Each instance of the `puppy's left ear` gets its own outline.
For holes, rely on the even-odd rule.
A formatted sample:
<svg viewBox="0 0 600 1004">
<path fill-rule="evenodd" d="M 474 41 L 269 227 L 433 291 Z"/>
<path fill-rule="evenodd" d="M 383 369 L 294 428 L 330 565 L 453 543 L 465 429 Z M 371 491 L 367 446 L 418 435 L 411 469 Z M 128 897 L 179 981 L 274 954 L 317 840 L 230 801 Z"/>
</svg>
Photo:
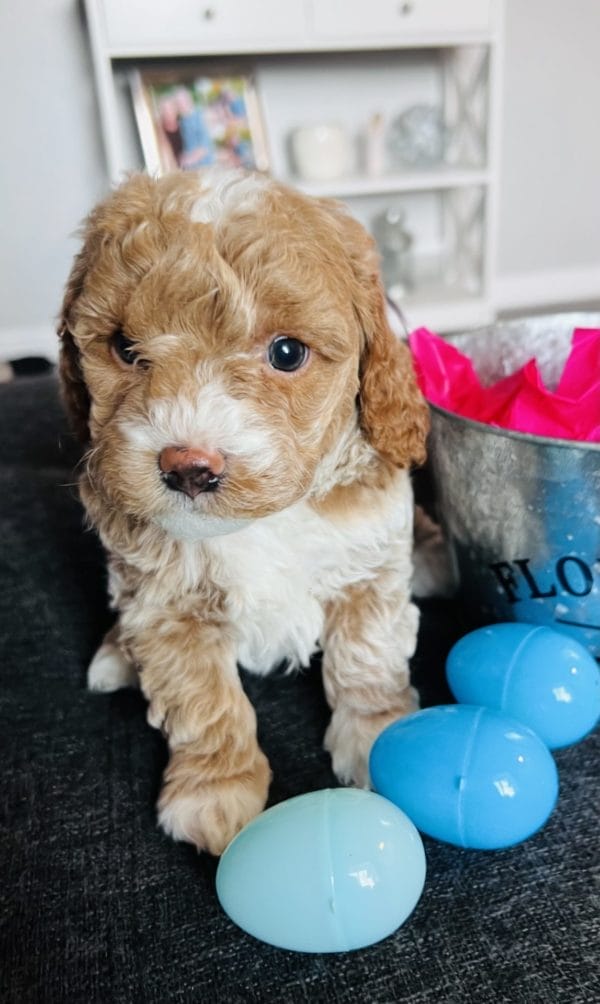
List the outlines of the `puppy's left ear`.
<svg viewBox="0 0 600 1004">
<path fill-rule="evenodd" d="M 85 247 L 75 259 L 66 287 L 57 332 L 61 342 L 59 366 L 63 400 L 73 429 L 80 441 L 85 444 L 89 439 L 89 422 L 90 399 L 80 364 L 80 353 L 70 328 L 72 309 L 82 290 L 88 263 L 88 253 Z"/>
<path fill-rule="evenodd" d="M 361 353 L 359 402 L 361 427 L 372 446 L 386 459 L 399 467 L 407 467 L 424 462 L 426 455 L 426 440 L 429 428 L 429 409 L 418 387 L 409 348 L 392 332 L 387 319 L 384 289 L 380 276 L 380 260 L 376 244 L 360 224 L 339 206 L 335 207 L 330 203 L 343 236 L 346 253 L 349 257 L 354 277 L 352 296 L 354 309 L 362 330 L 364 339 Z"/>
<path fill-rule="evenodd" d="M 426 456 L 426 441 L 429 428 L 429 409 L 418 387 L 409 348 L 392 331 L 387 320 L 384 291 L 378 270 L 370 275 L 367 302 L 357 308 L 365 338 L 365 345 L 361 356 L 359 401 L 361 425 L 368 441 L 386 459 L 401 468 L 424 463 Z"/>
</svg>

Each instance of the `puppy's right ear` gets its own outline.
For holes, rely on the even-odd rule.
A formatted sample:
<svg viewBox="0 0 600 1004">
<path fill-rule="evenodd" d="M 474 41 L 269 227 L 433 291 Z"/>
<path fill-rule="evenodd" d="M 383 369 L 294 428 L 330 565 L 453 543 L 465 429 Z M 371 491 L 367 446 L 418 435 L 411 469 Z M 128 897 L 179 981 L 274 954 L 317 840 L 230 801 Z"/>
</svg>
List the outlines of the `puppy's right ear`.
<svg viewBox="0 0 600 1004">
<path fill-rule="evenodd" d="M 80 353 L 70 328 L 72 309 L 82 291 L 85 277 L 88 267 L 88 252 L 85 246 L 76 257 L 67 284 L 57 331 L 61 342 L 59 365 L 59 371 L 62 387 L 62 396 L 74 431 L 82 443 L 87 443 L 89 439 L 89 421 L 90 399 L 81 368 Z"/>
</svg>

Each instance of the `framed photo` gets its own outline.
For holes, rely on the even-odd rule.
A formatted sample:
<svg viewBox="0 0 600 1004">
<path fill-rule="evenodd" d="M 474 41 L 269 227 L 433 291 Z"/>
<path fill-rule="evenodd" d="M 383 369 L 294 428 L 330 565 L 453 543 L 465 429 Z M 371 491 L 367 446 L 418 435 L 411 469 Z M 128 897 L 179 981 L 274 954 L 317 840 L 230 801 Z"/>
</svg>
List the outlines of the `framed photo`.
<svg viewBox="0 0 600 1004">
<path fill-rule="evenodd" d="M 146 168 L 150 173 L 160 175 L 179 168 L 190 170 L 211 165 L 268 170 L 268 161 L 264 130 L 255 87 L 250 75 L 208 75 L 191 69 L 174 71 L 133 71 L 130 76 L 134 112 Z"/>
</svg>

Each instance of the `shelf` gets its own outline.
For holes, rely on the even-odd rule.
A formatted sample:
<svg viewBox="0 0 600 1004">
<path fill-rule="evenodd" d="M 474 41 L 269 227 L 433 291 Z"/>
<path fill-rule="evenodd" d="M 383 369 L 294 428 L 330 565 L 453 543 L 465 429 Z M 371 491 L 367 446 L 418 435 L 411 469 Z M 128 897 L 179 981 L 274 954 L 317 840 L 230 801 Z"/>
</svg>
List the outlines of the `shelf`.
<svg viewBox="0 0 600 1004">
<path fill-rule="evenodd" d="M 276 54 L 296 55 L 319 52 L 324 54 L 338 52 L 384 52 L 388 51 L 445 49 L 449 47 L 491 45 L 495 39 L 491 31 L 433 34 L 427 37 L 408 35 L 400 39 L 385 36 L 359 40 L 311 39 L 307 41 L 295 39 L 283 39 L 270 41 L 244 42 L 235 37 L 213 43 L 204 40 L 201 45 L 192 42 L 188 39 L 163 45 L 117 44 L 107 47 L 109 58 L 116 60 L 183 58 L 188 59 L 197 58 L 200 49 L 203 57 L 212 56 L 255 56 Z"/>
<path fill-rule="evenodd" d="M 415 262 L 416 280 L 414 288 L 404 296 L 397 298 L 393 296 L 393 290 L 388 291 L 388 298 L 396 305 L 403 316 L 409 330 L 424 326 L 437 333 L 447 333 L 484 325 L 493 322 L 494 316 L 491 300 L 482 290 L 469 289 L 458 280 L 455 284 L 444 277 L 449 261 L 443 256 L 431 256 Z"/>
<path fill-rule="evenodd" d="M 454 291 L 441 287 L 436 290 L 432 287 L 428 290 L 417 291 L 414 295 L 404 299 L 398 304 L 405 318 L 409 330 L 424 326 L 436 333 L 447 333 L 460 331 L 475 327 L 479 327 L 493 322 L 495 316 L 492 304 L 485 299 L 475 296 L 470 296 L 461 291 Z"/>
<path fill-rule="evenodd" d="M 446 165 L 412 172 L 395 172 L 373 177 L 362 175 L 354 175 L 325 182 L 305 182 L 294 177 L 281 180 L 312 196 L 342 198 L 406 192 L 433 191 L 447 189 L 489 185 L 490 175 L 486 169 L 458 168 Z"/>
<path fill-rule="evenodd" d="M 142 162 L 132 114 L 128 75 L 132 68 L 194 60 L 210 74 L 238 72 L 253 75 L 260 101 L 272 175 L 311 196 L 344 199 L 354 217 L 370 231 L 385 210 L 396 207 L 405 214 L 407 231 L 413 236 L 415 288 L 400 304 L 410 326 L 424 325 L 445 333 L 492 321 L 492 290 L 497 220 L 499 81 L 502 52 L 504 0 L 422 0 L 406 5 L 387 0 L 365 7 L 361 0 L 264 0 L 216 0 L 205 6 L 184 0 L 85 0 L 109 175 L 114 183 Z M 446 162 L 427 169 L 390 169 L 375 177 L 359 171 L 366 162 L 365 133 L 374 113 L 389 123 L 405 109 L 421 104 L 441 109 L 448 136 Z M 291 135 L 299 126 L 335 121 L 345 131 L 354 151 L 353 172 L 330 181 L 308 182 L 292 175 Z"/>
</svg>

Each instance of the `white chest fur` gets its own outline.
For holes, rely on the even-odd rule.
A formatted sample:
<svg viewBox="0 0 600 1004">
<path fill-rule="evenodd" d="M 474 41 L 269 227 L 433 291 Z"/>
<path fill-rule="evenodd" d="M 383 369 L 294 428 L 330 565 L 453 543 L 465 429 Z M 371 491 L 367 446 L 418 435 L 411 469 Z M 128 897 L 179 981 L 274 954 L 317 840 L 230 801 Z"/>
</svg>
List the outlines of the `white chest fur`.
<svg viewBox="0 0 600 1004">
<path fill-rule="evenodd" d="M 323 625 L 324 604 L 336 596 L 348 584 L 367 579 L 389 560 L 391 543 L 402 540 L 407 564 L 410 560 L 412 529 L 412 494 L 407 476 L 399 478 L 394 489 L 375 512 L 358 514 L 338 520 L 321 515 L 306 503 L 300 503 L 278 514 L 262 519 L 235 533 L 205 541 L 204 546 L 210 554 L 212 571 L 226 595 L 231 621 L 238 633 L 238 661 L 249 670 L 263 674 L 285 659 L 296 665 L 306 665 L 317 647 Z"/>
</svg>

